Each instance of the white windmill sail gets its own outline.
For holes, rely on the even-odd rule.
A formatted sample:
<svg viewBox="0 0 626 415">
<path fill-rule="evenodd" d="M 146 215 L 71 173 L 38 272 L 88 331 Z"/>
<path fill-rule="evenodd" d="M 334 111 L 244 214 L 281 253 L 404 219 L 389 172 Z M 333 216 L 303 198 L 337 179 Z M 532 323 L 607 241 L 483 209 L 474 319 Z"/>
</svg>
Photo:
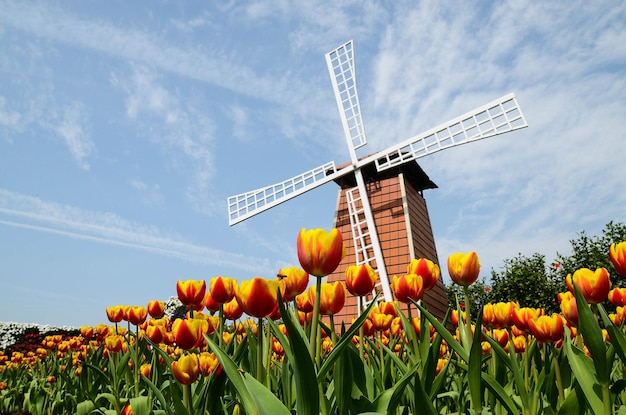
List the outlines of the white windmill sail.
<svg viewBox="0 0 626 415">
<path fill-rule="evenodd" d="M 393 301 L 388 277 L 372 211 L 370 205 L 356 150 L 367 143 L 365 131 L 362 120 L 359 100 L 357 92 L 353 42 L 352 40 L 326 54 L 326 61 L 341 119 L 343 128 L 351 159 L 352 165 L 356 166 L 354 172 L 357 186 L 345 195 L 349 198 L 348 205 L 353 241 L 358 264 L 363 263 L 373 263 L 372 258 L 376 261 L 375 269 L 378 274 L 385 301 Z M 359 200 L 361 208 L 357 210 L 355 200 Z"/>
</svg>

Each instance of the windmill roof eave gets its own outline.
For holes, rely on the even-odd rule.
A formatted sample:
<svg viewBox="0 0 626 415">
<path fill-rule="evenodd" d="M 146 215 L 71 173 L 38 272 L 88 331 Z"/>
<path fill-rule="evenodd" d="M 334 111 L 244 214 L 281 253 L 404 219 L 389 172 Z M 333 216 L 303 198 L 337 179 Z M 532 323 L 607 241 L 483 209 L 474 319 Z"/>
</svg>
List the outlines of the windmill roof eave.
<svg viewBox="0 0 626 415">
<path fill-rule="evenodd" d="M 428 176 L 416 161 L 405 163 L 395 167 L 379 172 L 376 168 L 374 161 L 372 162 L 362 166 L 361 171 L 366 182 L 378 181 L 397 176 L 402 173 L 416 190 L 420 191 L 428 189 L 439 188 Z M 356 186 L 356 179 L 354 173 L 353 172 L 341 176 L 333 180 L 342 188 L 351 188 Z M 336 167 L 338 171 L 352 164 L 349 162 Z"/>
</svg>

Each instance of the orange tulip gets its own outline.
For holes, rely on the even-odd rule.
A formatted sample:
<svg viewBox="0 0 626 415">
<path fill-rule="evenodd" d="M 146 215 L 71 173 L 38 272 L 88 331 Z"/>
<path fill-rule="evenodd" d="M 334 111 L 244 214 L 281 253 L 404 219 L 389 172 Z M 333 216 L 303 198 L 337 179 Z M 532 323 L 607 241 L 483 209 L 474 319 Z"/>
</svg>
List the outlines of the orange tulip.
<svg viewBox="0 0 626 415">
<path fill-rule="evenodd" d="M 293 301 L 294 298 L 305 291 L 307 287 L 309 279 L 309 275 L 303 269 L 293 266 L 295 267 L 283 268 L 279 269 L 277 276 L 280 280 L 284 282 L 284 285 L 282 294 L 285 301 Z"/>
<path fill-rule="evenodd" d="M 223 313 L 225 318 L 229 320 L 236 320 L 240 318 L 243 314 L 243 310 L 235 298 L 223 305 Z"/>
<path fill-rule="evenodd" d="M 176 286 L 177 294 L 179 299 L 183 305 L 190 306 L 202 304 L 206 291 L 206 280 L 188 280 L 184 281 L 178 280 Z"/>
<path fill-rule="evenodd" d="M 422 278 L 424 287 L 424 291 L 428 291 L 432 289 L 437 283 L 440 277 L 440 269 L 438 265 L 429 260 L 424 258 L 411 260 L 407 268 L 407 274 L 414 274 L 418 275 Z"/>
<path fill-rule="evenodd" d="M 516 336 L 513 338 L 513 342 L 514 348 L 516 353 L 523 353 L 526 349 L 527 342 L 526 340 L 526 336 L 520 335 L 521 336 Z"/>
<path fill-rule="evenodd" d="M 158 344 L 164 341 L 166 329 L 160 325 L 148 325 L 145 330 L 146 335 L 151 342 Z"/>
<path fill-rule="evenodd" d="M 139 370 L 140 374 L 147 378 L 150 378 L 151 368 L 151 364 L 147 363 L 145 363 L 141 365 Z"/>
<path fill-rule="evenodd" d="M 566 278 L 566 284 L 570 292 L 574 292 L 573 283 L 577 286 L 589 304 L 597 304 L 606 301 L 611 287 L 610 277 L 608 271 L 604 268 L 598 268 L 595 272 L 587 268 L 582 268 L 575 271 L 573 275 L 568 274 Z"/>
<path fill-rule="evenodd" d="M 333 315 L 338 313 L 344 306 L 346 297 L 344 284 L 340 281 L 336 281 L 335 283 L 321 283 L 320 306 L 320 314 L 325 315 Z M 315 306 L 316 298 L 316 286 L 312 286 L 309 290 L 309 296 Z"/>
<path fill-rule="evenodd" d="M 251 280 L 243 281 L 236 290 L 235 297 L 237 301 L 245 313 L 251 316 L 259 318 L 264 318 L 273 312 L 277 306 L 278 281 L 273 281 L 267 280 L 261 277 L 257 277 Z"/>
<path fill-rule="evenodd" d="M 329 233 L 322 229 L 317 229 L 307 230 L 303 228 L 298 235 L 297 240 L 297 249 L 299 261 L 302 267 L 307 273 L 318 277 L 322 277 L 330 274 L 337 268 L 341 261 L 345 256 L 345 248 L 341 233 L 338 229 L 333 228 Z"/>
<path fill-rule="evenodd" d="M 540 342 L 556 342 L 562 339 L 564 332 L 563 318 L 558 314 L 555 313 L 549 316 L 545 315 L 528 320 L 528 326 L 532 335 Z"/>
<path fill-rule="evenodd" d="M 509 335 L 507 330 L 505 329 L 494 329 L 492 332 L 492 338 L 497 341 L 502 348 L 506 348 L 508 344 L 509 340 Z"/>
<path fill-rule="evenodd" d="M 183 385 L 187 385 L 193 383 L 198 377 L 200 373 L 200 369 L 199 360 L 196 354 L 187 354 L 182 356 L 176 361 L 172 362 L 172 372 L 177 381 Z"/>
<path fill-rule="evenodd" d="M 451 278 L 457 285 L 467 286 L 473 284 L 478 278 L 480 270 L 480 263 L 476 252 L 473 251 L 466 254 L 460 253 L 456 253 L 449 256 L 448 261 L 448 271 Z"/>
<path fill-rule="evenodd" d="M 224 304 L 230 301 L 234 298 L 236 283 L 234 279 L 222 276 L 218 276 L 211 279 L 209 289 L 211 296 L 215 301 L 221 304 Z"/>
<path fill-rule="evenodd" d="M 123 337 L 119 335 L 111 335 L 106 337 L 105 342 L 105 348 L 111 352 L 115 352 L 116 353 L 122 350 L 124 341 Z"/>
<path fill-rule="evenodd" d="M 388 330 L 391 326 L 394 316 L 376 311 L 373 311 L 368 317 L 372 323 L 374 330 L 379 331 L 384 331 Z"/>
<path fill-rule="evenodd" d="M 544 315 L 544 310 L 542 309 L 525 307 L 521 308 L 515 307 L 513 311 L 512 321 L 515 326 L 519 329 L 525 332 L 529 330 L 528 325 L 529 320 Z"/>
<path fill-rule="evenodd" d="M 424 291 L 423 279 L 420 275 L 414 274 L 406 274 L 399 277 L 393 275 L 391 287 L 396 299 L 401 302 L 409 304 L 411 300 L 418 301 L 422 298 Z"/>
<path fill-rule="evenodd" d="M 142 324 L 146 320 L 148 313 L 147 308 L 142 306 L 131 306 L 128 310 L 128 314 L 127 318 L 130 323 L 138 326 Z"/>
<path fill-rule="evenodd" d="M 611 289 L 608 294 L 608 300 L 615 306 L 622 306 L 626 305 L 626 288 L 625 288 L 618 287 Z"/>
<path fill-rule="evenodd" d="M 154 318 L 159 318 L 163 317 L 165 308 L 164 301 L 152 300 L 148 302 L 147 309 L 149 315 Z"/>
<path fill-rule="evenodd" d="M 383 313 L 392 315 L 395 317 L 399 316 L 397 311 L 395 302 L 390 302 L 380 301 L 377 307 L 379 311 Z"/>
<path fill-rule="evenodd" d="M 511 302 L 500 302 L 495 304 L 489 303 L 485 304 L 483 308 L 483 323 L 484 325 L 496 328 L 502 328 L 511 326 L 515 304 Z"/>
<path fill-rule="evenodd" d="M 132 408 L 130 403 L 131 402 L 127 403 L 121 412 L 121 415 L 133 415 L 133 413 Z"/>
<path fill-rule="evenodd" d="M 372 267 L 368 264 L 362 264 L 360 265 L 351 265 L 346 268 L 345 273 L 346 287 L 351 294 L 357 296 L 365 296 L 371 293 L 376 283 L 378 276 Z"/>
<path fill-rule="evenodd" d="M 613 264 L 617 273 L 622 276 L 626 277 L 626 241 L 623 242 L 611 244 L 609 251 L 611 261 Z"/>
<path fill-rule="evenodd" d="M 206 322 L 200 319 L 176 319 L 172 326 L 172 332 L 177 346 L 185 350 L 190 350 L 199 347 L 204 341 L 202 333 L 203 327 Z"/>
<path fill-rule="evenodd" d="M 579 318 L 575 296 L 569 291 L 565 293 L 560 293 L 557 295 L 560 305 L 561 313 L 570 324 L 574 326 L 577 326 Z"/>
<path fill-rule="evenodd" d="M 124 318 L 124 310 L 122 306 L 109 306 L 111 307 L 106 307 L 106 311 L 107 317 L 110 322 L 115 323 L 121 322 Z"/>
<path fill-rule="evenodd" d="M 459 322 L 459 313 L 457 309 L 453 309 L 451 313 L 451 322 L 454 324 L 452 325 L 458 326 Z M 461 317 L 463 322 L 466 322 L 466 313 L 465 311 L 461 311 Z"/>
<path fill-rule="evenodd" d="M 92 326 L 84 326 L 80 327 L 80 333 L 83 338 L 87 340 L 88 340 L 94 337 L 95 331 L 94 327 Z"/>
<path fill-rule="evenodd" d="M 219 368 L 220 363 L 214 353 L 203 352 L 198 355 L 199 365 L 199 369 L 200 373 L 204 376 L 208 376 L 212 373 Z"/>
<path fill-rule="evenodd" d="M 313 304 L 311 301 L 308 291 L 305 291 L 299 295 L 295 297 L 296 304 L 296 308 L 301 312 L 305 313 L 309 313 L 313 311 Z"/>
</svg>

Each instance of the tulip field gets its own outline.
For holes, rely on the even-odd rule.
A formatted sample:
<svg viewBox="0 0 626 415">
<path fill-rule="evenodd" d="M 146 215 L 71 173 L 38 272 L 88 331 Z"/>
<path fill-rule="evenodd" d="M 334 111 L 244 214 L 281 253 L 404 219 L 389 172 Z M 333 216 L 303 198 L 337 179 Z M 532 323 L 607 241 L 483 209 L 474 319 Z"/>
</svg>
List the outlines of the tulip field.
<svg viewBox="0 0 626 415">
<path fill-rule="evenodd" d="M 27 413 L 35 415 L 79 414 L 191 415 L 244 414 L 290 415 L 375 414 L 626 414 L 626 288 L 612 288 L 607 269 L 580 269 L 566 278 L 567 291 L 558 295 L 562 313 L 547 315 L 542 309 L 524 308 L 513 302 L 490 303 L 476 310 L 462 297 L 440 322 L 419 301 L 441 278 L 439 266 L 427 259 L 413 259 L 407 266 L 407 274 L 392 277 L 392 290 L 397 302 L 365 301 L 377 282 L 377 274 L 369 265 L 347 266 L 345 282 L 325 283 L 324 277 L 335 270 L 346 254 L 339 230 L 302 230 L 297 239 L 299 267 L 282 268 L 274 280 L 258 277 L 242 281 L 220 276 L 206 280 L 186 280 L 171 284 L 181 308 L 172 314 L 159 299 L 139 306 L 112 305 L 104 310 L 110 324 L 81 327 L 78 335 L 46 335 L 40 343 L 26 350 L 0 351 L 0 414 Z M 480 263 L 476 252 L 452 254 L 447 261 L 449 277 L 467 293 L 480 274 Z M 348 295 L 358 296 L 362 312 L 348 325 L 336 323 L 333 316 L 341 310 Z M 616 272 L 626 278 L 626 241 L 606 248 Z"/>
</svg>

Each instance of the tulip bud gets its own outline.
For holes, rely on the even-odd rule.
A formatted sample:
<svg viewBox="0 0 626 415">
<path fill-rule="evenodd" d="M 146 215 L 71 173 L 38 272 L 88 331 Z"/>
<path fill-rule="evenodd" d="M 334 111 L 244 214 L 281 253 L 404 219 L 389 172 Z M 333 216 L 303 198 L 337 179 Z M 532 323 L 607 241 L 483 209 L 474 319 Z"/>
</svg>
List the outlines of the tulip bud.
<svg viewBox="0 0 626 415">
<path fill-rule="evenodd" d="M 333 228 L 329 233 L 322 229 L 317 229 L 307 230 L 303 228 L 298 235 L 297 240 L 297 249 L 299 261 L 302 267 L 307 273 L 318 277 L 322 277 L 331 274 L 338 266 L 345 255 L 345 248 L 341 233 L 338 229 Z"/>
<path fill-rule="evenodd" d="M 351 265 L 346 268 L 345 273 L 346 287 L 351 294 L 357 296 L 366 296 L 372 292 L 378 278 L 377 274 L 369 264 L 363 264 L 359 265 Z"/>
<path fill-rule="evenodd" d="M 448 271 L 451 278 L 457 285 L 468 286 L 474 283 L 478 278 L 480 270 L 480 263 L 476 252 L 470 252 L 466 254 L 458 253 L 450 255 L 448 259 Z"/>
</svg>

